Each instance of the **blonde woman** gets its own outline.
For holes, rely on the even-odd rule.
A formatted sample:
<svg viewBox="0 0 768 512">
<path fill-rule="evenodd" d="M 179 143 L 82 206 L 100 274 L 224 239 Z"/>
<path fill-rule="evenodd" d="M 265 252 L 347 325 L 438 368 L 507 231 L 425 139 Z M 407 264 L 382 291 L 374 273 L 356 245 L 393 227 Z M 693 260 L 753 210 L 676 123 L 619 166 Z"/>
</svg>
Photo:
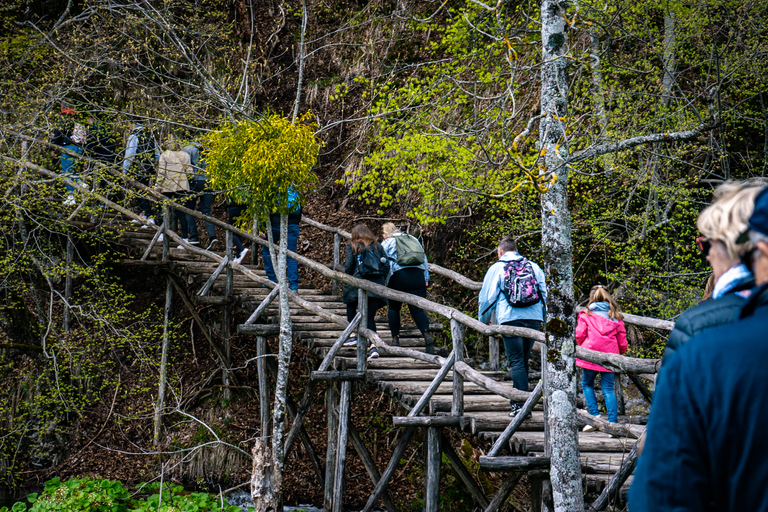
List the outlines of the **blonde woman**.
<svg viewBox="0 0 768 512">
<path fill-rule="evenodd" d="M 193 173 L 189 154 L 183 151 L 179 142 L 174 135 L 170 135 L 166 144 L 167 148 L 160 156 L 156 182 L 154 189 L 158 191 L 170 199 L 181 203 L 189 193 L 189 180 Z M 175 219 L 178 219 L 183 240 L 188 241 L 186 215 L 180 215 L 174 210 L 172 214 L 173 219 L 170 228 L 175 231 Z"/>
<path fill-rule="evenodd" d="M 606 353 L 623 354 L 627 349 L 626 331 L 620 308 L 608 291 L 601 285 L 596 285 L 590 291 L 589 303 L 587 309 L 579 312 L 575 336 L 577 343 L 587 349 Z M 594 381 L 599 373 L 601 379 L 601 386 L 609 421 L 614 423 L 618 421 L 617 402 L 614 391 L 614 376 L 613 372 L 597 364 L 577 359 L 575 364 L 583 369 L 582 382 L 585 399 L 590 415 L 599 416 L 599 411 L 594 386 Z M 597 430 L 590 425 L 586 425 L 583 430 L 587 432 Z"/>
</svg>

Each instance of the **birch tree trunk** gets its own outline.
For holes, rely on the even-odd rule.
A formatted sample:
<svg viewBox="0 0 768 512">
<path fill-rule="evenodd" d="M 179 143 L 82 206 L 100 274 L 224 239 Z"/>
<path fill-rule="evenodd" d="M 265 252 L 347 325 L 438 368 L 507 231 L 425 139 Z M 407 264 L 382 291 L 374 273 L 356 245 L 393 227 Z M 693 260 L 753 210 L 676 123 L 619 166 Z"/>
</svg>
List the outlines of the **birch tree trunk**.
<svg viewBox="0 0 768 512">
<path fill-rule="evenodd" d="M 277 275 L 279 290 L 280 330 L 279 339 L 278 368 L 273 415 L 273 425 L 272 448 L 274 463 L 274 493 L 281 498 L 285 454 L 283 442 L 285 421 L 286 397 L 292 346 L 292 329 L 289 304 L 289 285 L 287 277 L 287 250 L 288 214 L 280 214 L 280 236 L 278 256 Z"/>
<path fill-rule="evenodd" d="M 545 271 L 549 281 L 547 307 L 547 385 L 545 391 L 548 408 L 547 422 L 551 438 L 551 467 L 550 474 L 555 512 L 580 512 L 584 510 L 579 455 L 575 400 L 576 388 L 574 350 L 575 310 L 574 306 L 571 233 L 571 223 L 567 200 L 568 184 L 568 167 L 564 166 L 547 192 L 541 195 L 542 219 L 542 243 Z M 542 74 L 540 139 L 544 166 L 542 170 L 547 177 L 567 158 L 567 149 L 564 141 L 568 95 L 565 10 L 567 3 L 561 0 L 541 0 Z"/>
</svg>

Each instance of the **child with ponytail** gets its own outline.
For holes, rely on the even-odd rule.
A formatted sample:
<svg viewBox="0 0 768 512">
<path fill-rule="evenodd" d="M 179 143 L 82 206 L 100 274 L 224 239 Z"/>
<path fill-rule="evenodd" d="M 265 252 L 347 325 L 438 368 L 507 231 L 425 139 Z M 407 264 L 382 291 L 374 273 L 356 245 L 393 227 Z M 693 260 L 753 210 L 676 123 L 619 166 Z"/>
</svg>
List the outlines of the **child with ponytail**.
<svg viewBox="0 0 768 512">
<path fill-rule="evenodd" d="M 601 285 L 595 285 L 590 291 L 588 308 L 579 313 L 576 330 L 576 339 L 577 343 L 587 349 L 608 353 L 623 354 L 627 349 L 626 332 L 622 314 L 618 305 L 607 290 Z M 614 376 L 613 372 L 597 364 L 577 359 L 575 364 L 583 369 L 583 390 L 589 413 L 594 416 L 600 416 L 594 388 L 595 377 L 600 374 L 602 391 L 606 406 L 609 421 L 616 423 L 618 419 L 617 403 L 614 391 Z M 597 430 L 588 424 L 583 430 L 587 432 Z"/>
</svg>

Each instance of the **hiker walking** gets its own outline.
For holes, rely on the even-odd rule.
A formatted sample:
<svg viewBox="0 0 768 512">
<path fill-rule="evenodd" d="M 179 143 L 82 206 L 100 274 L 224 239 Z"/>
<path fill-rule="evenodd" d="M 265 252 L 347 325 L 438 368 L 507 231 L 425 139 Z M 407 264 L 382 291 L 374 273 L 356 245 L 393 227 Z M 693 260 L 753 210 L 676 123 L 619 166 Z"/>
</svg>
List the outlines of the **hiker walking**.
<svg viewBox="0 0 768 512">
<path fill-rule="evenodd" d="M 127 141 L 123 163 L 123 171 L 143 185 L 148 186 L 155 175 L 155 164 L 160 156 L 157 144 L 151 131 L 140 123 L 136 122 L 132 126 L 131 132 Z M 154 223 L 152 216 L 152 207 L 150 201 L 143 192 L 139 192 L 138 203 L 139 217 L 150 223 Z"/>
<path fill-rule="evenodd" d="M 408 293 L 425 298 L 429 279 L 428 262 L 424 249 L 417 239 L 411 235 L 400 232 L 393 223 L 387 222 L 382 227 L 383 236 L 384 240 L 382 244 L 390 263 L 390 270 L 387 285 L 391 289 Z M 425 340 L 426 353 L 434 354 L 434 342 L 432 337 L 429 333 L 429 320 L 423 309 L 409 303 L 408 307 L 413 319 Z M 398 346 L 401 328 L 401 318 L 400 313 L 403 303 L 389 298 L 388 303 L 388 323 L 392 337 L 393 345 Z"/>
<path fill-rule="evenodd" d="M 167 197 L 175 202 L 183 202 L 189 192 L 189 179 L 192 174 L 191 164 L 189 155 L 181 149 L 180 142 L 171 134 L 167 142 L 167 149 L 160 155 L 157 178 L 154 188 Z M 186 216 L 171 208 L 171 223 L 169 227 L 172 231 L 176 231 L 176 219 L 178 221 L 182 237 L 184 241 L 189 243 Z M 184 249 L 183 244 L 177 248 Z"/>
<path fill-rule="evenodd" d="M 518 253 L 516 241 L 507 237 L 501 241 L 497 249 L 498 261 L 491 265 L 484 278 L 482 288 L 479 295 L 479 320 L 484 323 L 489 323 L 495 310 L 497 324 L 524 327 L 537 330 L 541 329 L 546 310 L 547 291 L 544 273 L 538 265 L 528 260 Z M 529 356 L 535 340 L 521 336 L 502 335 L 507 359 L 508 369 L 511 374 L 514 388 L 525 391 L 529 391 L 528 375 L 529 371 Z M 510 400 L 511 416 L 515 416 L 522 407 L 523 403 Z"/>
<path fill-rule="evenodd" d="M 213 195 L 208 188 L 208 180 L 206 172 L 207 165 L 205 157 L 201 152 L 199 143 L 193 143 L 184 147 L 183 151 L 187 153 L 190 157 L 193 173 L 192 177 L 189 182 L 190 190 L 190 196 L 187 202 L 184 206 L 190 209 L 197 210 L 204 215 L 211 216 L 211 208 L 213 200 Z M 186 215 L 190 243 L 199 243 L 198 231 L 195 217 L 190 215 Z M 213 223 L 205 222 L 208 239 L 206 250 L 216 250 L 217 239 L 215 227 Z"/>
<path fill-rule="evenodd" d="M 578 316 L 575 337 L 578 344 L 587 349 L 606 353 L 621 354 L 625 353 L 627 349 L 626 330 L 623 321 L 623 316 L 618 305 L 608 291 L 601 284 L 591 287 L 587 309 L 581 311 Z M 605 403 L 609 422 L 618 423 L 618 410 L 616 397 L 614 391 L 614 375 L 612 371 L 594 363 L 577 359 L 575 364 L 583 369 L 582 380 L 583 391 L 589 413 L 594 416 L 600 417 L 594 386 L 595 378 L 600 375 L 602 393 Z M 598 430 L 593 425 L 586 425 L 583 430 L 587 432 Z"/>
<path fill-rule="evenodd" d="M 358 278 L 365 279 L 378 284 L 384 285 L 389 274 L 390 264 L 384 249 L 370 229 L 365 224 L 358 224 L 351 230 L 351 239 L 346 246 L 345 273 Z M 345 304 L 347 320 L 351 322 L 357 313 L 358 307 L 358 289 L 345 283 L 343 289 L 342 299 Z M 372 293 L 368 293 L 367 321 L 366 326 L 369 330 L 376 332 L 375 316 L 378 310 L 385 305 L 385 300 Z M 377 358 L 379 355 L 376 347 L 372 347 L 368 358 Z M 345 343 L 345 347 L 355 345 L 357 341 L 354 337 Z"/>
<path fill-rule="evenodd" d="M 86 184 L 80 183 L 80 178 L 76 171 L 76 159 L 70 152 L 82 155 L 84 151 L 83 147 L 86 142 L 86 130 L 84 126 L 77 121 L 77 115 L 74 110 L 67 108 L 63 108 L 52 134 L 52 143 L 61 147 L 66 151 L 61 151 L 60 158 L 62 174 L 86 188 Z M 67 197 L 64 202 L 64 205 L 71 206 L 75 204 L 74 193 L 75 188 L 67 184 L 66 189 L 68 193 Z"/>
<path fill-rule="evenodd" d="M 291 186 L 288 190 L 288 208 L 290 213 L 288 215 L 287 238 L 287 248 L 289 251 L 296 252 L 300 230 L 299 225 L 302 214 L 302 208 L 299 195 Z M 290 289 L 294 291 L 298 291 L 299 282 L 298 269 L 298 263 L 293 259 L 289 257 L 287 260 L 287 267 L 286 271 Z M 264 266 L 267 276 L 271 281 L 277 283 L 277 279 L 273 264 L 270 256 L 268 247 L 262 246 L 262 253 Z M 270 215 L 270 224 L 273 244 L 278 244 L 280 240 L 280 214 L 274 213 Z M 263 238 L 267 239 L 266 234 Z"/>
</svg>

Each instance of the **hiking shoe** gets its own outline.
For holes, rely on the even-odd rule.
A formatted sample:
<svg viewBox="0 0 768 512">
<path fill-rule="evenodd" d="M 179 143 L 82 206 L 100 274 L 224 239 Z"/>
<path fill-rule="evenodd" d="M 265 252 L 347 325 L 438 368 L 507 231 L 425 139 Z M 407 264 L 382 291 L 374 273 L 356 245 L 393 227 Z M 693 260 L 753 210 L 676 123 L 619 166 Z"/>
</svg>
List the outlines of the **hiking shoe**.
<svg viewBox="0 0 768 512">
<path fill-rule="evenodd" d="M 374 359 L 379 358 L 379 354 L 376 348 L 374 347 L 372 347 L 369 353 L 369 355 L 367 359 L 370 360 Z"/>
<path fill-rule="evenodd" d="M 433 354 L 435 353 L 434 344 L 434 340 L 432 336 L 428 333 L 424 333 L 425 345 L 425 350 L 427 354 Z"/>
<path fill-rule="evenodd" d="M 158 242 L 162 242 L 164 239 L 164 235 L 161 233 L 157 241 Z M 142 226 L 145 227 L 147 226 Z"/>
<path fill-rule="evenodd" d="M 177 249 L 185 249 L 185 248 L 183 244 L 181 244 L 177 246 Z M 182 239 L 184 243 L 189 243 L 189 240 L 186 238 L 184 238 Z"/>
<path fill-rule="evenodd" d="M 514 417 L 521 411 L 522 407 L 520 404 L 515 403 L 511 405 L 511 411 L 509 414 L 510 417 Z"/>
<path fill-rule="evenodd" d="M 218 240 L 215 238 L 214 238 L 210 240 L 206 250 L 210 251 L 214 250 L 217 246 L 218 244 Z"/>
<path fill-rule="evenodd" d="M 599 430 L 598 428 L 592 425 L 588 424 L 581 430 L 584 432 L 593 432 Z M 596 417 L 601 419 L 601 415 L 597 415 Z"/>
<path fill-rule="evenodd" d="M 347 347 L 352 346 L 356 346 L 357 344 L 357 338 L 355 337 L 351 337 L 345 342 L 344 342 L 343 346 Z"/>
<path fill-rule="evenodd" d="M 249 253 L 250 249 L 246 248 L 244 248 L 242 252 L 234 259 L 234 263 L 240 264 L 247 255 Z"/>
<path fill-rule="evenodd" d="M 400 346 L 399 340 L 399 336 L 393 336 L 392 339 L 392 346 Z"/>
<path fill-rule="evenodd" d="M 74 196 L 73 194 L 69 194 L 66 199 L 63 203 L 66 206 L 71 206 L 75 205 L 75 201 Z"/>
</svg>

